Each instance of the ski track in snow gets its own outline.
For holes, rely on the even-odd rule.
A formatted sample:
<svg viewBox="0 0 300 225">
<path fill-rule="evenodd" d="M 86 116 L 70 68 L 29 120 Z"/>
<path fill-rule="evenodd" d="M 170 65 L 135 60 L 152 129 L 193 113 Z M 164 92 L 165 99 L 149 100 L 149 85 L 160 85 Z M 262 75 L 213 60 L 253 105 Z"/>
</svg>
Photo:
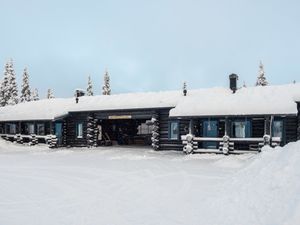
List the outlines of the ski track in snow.
<svg viewBox="0 0 300 225">
<path fill-rule="evenodd" d="M 18 225 L 22 224 L 37 225 L 46 224 L 57 225 L 90 225 L 99 224 L 112 225 L 123 224 L 127 225 L 138 224 L 152 225 L 194 224 L 263 225 L 268 224 L 272 225 L 281 224 L 289 225 L 298 224 L 300 212 L 300 168 L 299 164 L 300 154 L 300 143 L 293 143 L 284 149 L 266 149 L 260 154 L 231 155 L 227 156 L 211 154 L 198 154 L 186 156 L 179 152 L 155 152 L 149 149 L 116 148 L 76 149 L 49 150 L 46 146 L 21 146 L 5 142 L 0 140 L 0 225 Z"/>
</svg>

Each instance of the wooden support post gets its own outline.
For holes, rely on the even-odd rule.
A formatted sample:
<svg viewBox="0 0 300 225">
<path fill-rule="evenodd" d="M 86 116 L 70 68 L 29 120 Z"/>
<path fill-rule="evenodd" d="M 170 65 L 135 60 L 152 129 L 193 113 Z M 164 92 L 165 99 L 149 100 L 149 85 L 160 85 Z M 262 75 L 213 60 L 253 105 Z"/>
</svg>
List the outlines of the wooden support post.
<svg viewBox="0 0 300 225">
<path fill-rule="evenodd" d="M 194 122 L 193 124 L 193 119 L 191 119 L 189 123 L 189 134 L 192 134 L 193 136 L 194 132 L 193 126 Z"/>
<path fill-rule="evenodd" d="M 48 122 L 50 123 L 50 134 L 54 135 L 53 122 L 52 121 Z"/>
<path fill-rule="evenodd" d="M 271 139 L 272 139 L 272 135 L 273 131 L 272 133 L 273 129 L 274 116 L 271 116 L 270 123 L 269 131 L 270 133 L 269 134 Z"/>
<path fill-rule="evenodd" d="M 18 127 L 18 133 L 22 134 L 20 133 L 22 133 L 21 128 L 21 122 L 19 120 Z"/>
<path fill-rule="evenodd" d="M 270 128 L 271 130 L 271 119 L 268 115 L 266 118 L 265 116 L 264 127 L 264 135 L 270 135 L 270 130 L 271 132 Z"/>
<path fill-rule="evenodd" d="M 229 132 L 230 133 L 229 131 L 229 126 L 230 128 L 229 123 L 228 117 L 226 117 L 225 120 L 225 136 L 229 136 Z"/>
</svg>

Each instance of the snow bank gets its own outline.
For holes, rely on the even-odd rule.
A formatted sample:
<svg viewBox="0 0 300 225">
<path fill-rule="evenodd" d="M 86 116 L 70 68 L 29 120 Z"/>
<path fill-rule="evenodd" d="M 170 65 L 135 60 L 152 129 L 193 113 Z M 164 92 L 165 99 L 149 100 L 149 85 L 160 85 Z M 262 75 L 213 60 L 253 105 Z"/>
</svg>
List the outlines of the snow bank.
<svg viewBox="0 0 300 225">
<path fill-rule="evenodd" d="M 297 101 L 300 95 L 300 84 L 290 84 L 288 85 L 257 87 L 240 88 L 234 95 L 229 89 L 210 89 L 197 94 L 198 95 L 189 95 L 185 98 L 181 98 L 176 107 L 170 111 L 170 117 L 197 116 L 215 116 L 238 115 L 260 115 L 273 114 L 277 115 L 284 114 L 297 114 L 297 107 L 295 101 Z"/>
</svg>

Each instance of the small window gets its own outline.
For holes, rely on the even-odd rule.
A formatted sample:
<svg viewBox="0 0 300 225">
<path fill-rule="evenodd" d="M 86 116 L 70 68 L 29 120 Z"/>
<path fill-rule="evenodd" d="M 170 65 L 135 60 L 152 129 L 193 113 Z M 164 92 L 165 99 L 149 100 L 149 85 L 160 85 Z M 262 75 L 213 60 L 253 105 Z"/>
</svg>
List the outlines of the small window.
<svg viewBox="0 0 300 225">
<path fill-rule="evenodd" d="M 283 121 L 281 120 L 275 120 L 273 123 L 272 136 L 275 137 L 283 138 Z"/>
<path fill-rule="evenodd" d="M 37 124 L 37 135 L 45 135 L 45 125 L 43 124 Z"/>
<path fill-rule="evenodd" d="M 83 124 L 82 123 L 78 123 L 76 128 L 77 138 L 83 138 Z"/>
<path fill-rule="evenodd" d="M 250 126 L 250 121 L 246 121 L 248 120 L 244 121 L 237 121 L 233 122 L 233 136 L 236 138 L 247 138 L 251 136 L 250 131 L 251 127 Z"/>
<path fill-rule="evenodd" d="M 169 127 L 169 139 L 174 140 L 178 140 L 179 138 L 179 122 L 175 121 L 171 121 L 173 122 L 170 122 Z"/>
</svg>

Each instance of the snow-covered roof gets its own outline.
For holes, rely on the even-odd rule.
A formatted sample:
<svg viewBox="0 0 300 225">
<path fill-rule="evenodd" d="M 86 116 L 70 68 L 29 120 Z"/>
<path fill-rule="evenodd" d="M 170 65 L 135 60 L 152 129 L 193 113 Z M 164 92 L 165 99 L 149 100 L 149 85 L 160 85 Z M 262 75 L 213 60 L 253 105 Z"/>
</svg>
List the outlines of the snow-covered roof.
<svg viewBox="0 0 300 225">
<path fill-rule="evenodd" d="M 229 88 L 213 88 L 193 90 L 188 90 L 187 96 L 183 96 L 182 90 L 172 91 L 141 93 L 136 93 L 109 95 L 91 96 L 84 96 L 79 98 L 79 103 L 76 105 L 75 97 L 60 99 L 46 99 L 37 101 L 22 103 L 12 106 L 0 107 L 0 121 L 41 120 L 52 120 L 58 117 L 65 115 L 69 112 L 88 111 L 123 110 L 160 108 L 173 108 L 170 112 L 170 117 L 201 116 L 215 116 L 238 115 L 264 115 L 268 114 L 272 115 L 293 114 L 297 114 L 297 109 L 295 101 L 300 101 L 300 84 L 288 84 L 290 85 L 241 88 L 234 95 Z"/>
<path fill-rule="evenodd" d="M 68 113 L 69 109 L 74 102 L 74 99 L 62 99 L 56 98 L 58 99 L 45 99 L 37 101 L 28 102 L 22 103 L 12 106 L 0 107 L 0 121 L 10 121 L 27 120 L 25 121 L 34 120 L 52 120 L 56 117 L 61 116 Z"/>
<path fill-rule="evenodd" d="M 229 89 L 223 88 L 217 88 L 202 90 L 195 95 L 191 94 L 184 98 L 180 99 L 176 107 L 170 111 L 170 117 L 205 116 L 218 116 L 241 115 L 239 116 L 248 115 L 274 115 L 297 114 L 297 108 L 296 101 L 300 100 L 300 84 L 287 84 L 289 85 L 272 86 L 240 88 L 234 95 Z"/>
<path fill-rule="evenodd" d="M 162 108 L 175 107 L 180 97 L 183 97 L 181 91 L 166 91 L 162 92 L 157 92 L 135 93 L 119 94 L 111 95 L 87 96 L 80 97 L 78 104 L 74 104 L 70 109 L 71 112 L 76 111 L 93 111 L 102 110 L 139 109 Z"/>
<path fill-rule="evenodd" d="M 182 95 L 181 91 L 167 91 L 163 92 L 135 93 L 110 95 L 88 96 L 79 97 L 79 103 L 76 105 L 75 97 L 71 98 L 58 99 L 46 99 L 37 101 L 21 103 L 13 106 L 0 107 L 0 121 L 39 120 L 52 120 L 58 117 L 65 115 L 69 112 L 107 110 L 123 110 L 140 109 L 147 108 L 145 109 L 158 108 L 170 108 L 175 107 L 179 99 Z"/>
</svg>

